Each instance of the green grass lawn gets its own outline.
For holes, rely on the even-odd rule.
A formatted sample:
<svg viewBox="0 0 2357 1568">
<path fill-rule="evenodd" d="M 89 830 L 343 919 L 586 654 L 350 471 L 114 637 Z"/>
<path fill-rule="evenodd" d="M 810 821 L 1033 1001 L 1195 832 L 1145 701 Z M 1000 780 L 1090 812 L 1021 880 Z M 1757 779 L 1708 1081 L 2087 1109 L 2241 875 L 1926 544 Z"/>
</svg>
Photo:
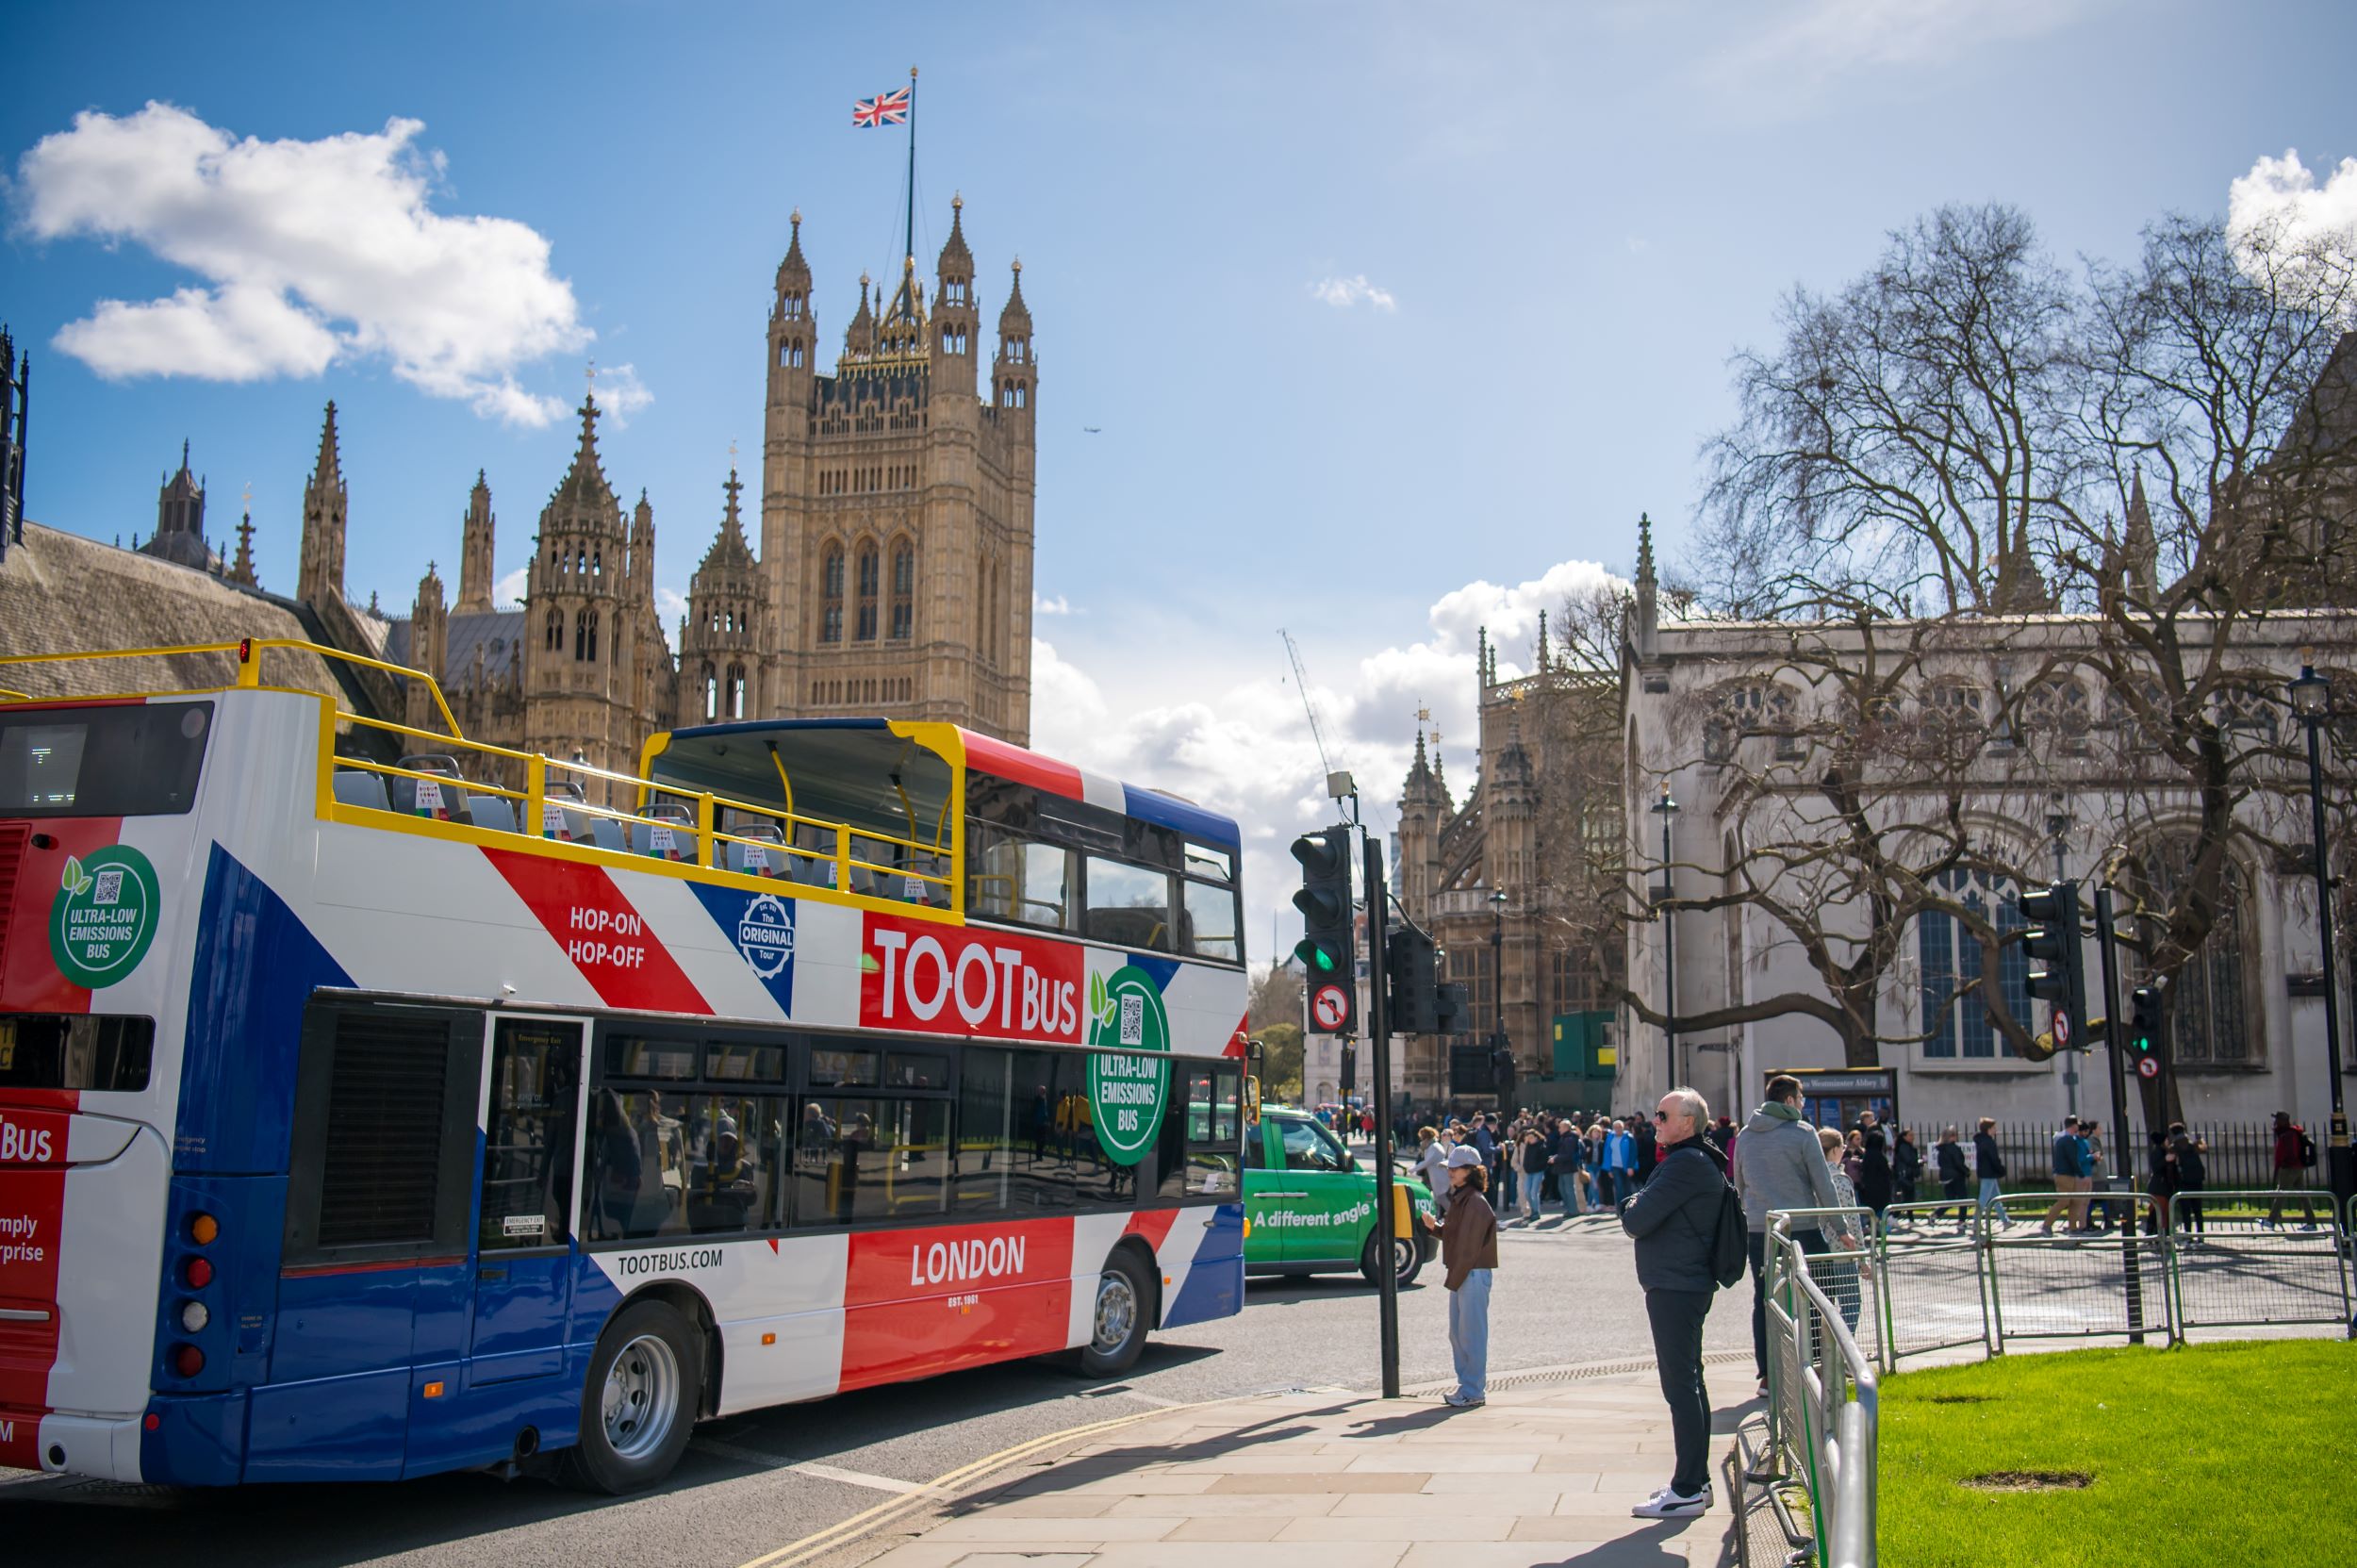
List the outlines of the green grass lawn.
<svg viewBox="0 0 2357 1568">
<path fill-rule="evenodd" d="M 2357 1563 L 2357 1506 L 2348 1487 L 2349 1456 L 2357 1449 L 2357 1345 L 2345 1341 L 2295 1340 L 2186 1346 L 2011 1354 L 1982 1364 L 1908 1372 L 1882 1384 L 1878 1533 L 1881 1561 L 1890 1568 L 2006 1568 L 2010 1565 L 2184 1565 L 2195 1568 L 2247 1564 Z M 2093 1483 L 2082 1490 L 1993 1492 L 1960 1485 L 1968 1477 L 2002 1472 L 2086 1472 Z"/>
</svg>

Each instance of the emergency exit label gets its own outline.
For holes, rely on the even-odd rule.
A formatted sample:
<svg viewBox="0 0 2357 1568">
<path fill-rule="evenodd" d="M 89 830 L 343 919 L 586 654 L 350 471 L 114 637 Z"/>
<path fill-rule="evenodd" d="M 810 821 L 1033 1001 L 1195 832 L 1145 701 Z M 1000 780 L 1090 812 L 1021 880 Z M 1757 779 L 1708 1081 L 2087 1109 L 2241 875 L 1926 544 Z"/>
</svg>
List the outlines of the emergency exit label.
<svg viewBox="0 0 2357 1568">
<path fill-rule="evenodd" d="M 67 857 L 53 905 L 50 935 L 53 959 L 60 972 L 79 985 L 95 990 L 125 979 L 140 963 L 154 937 L 159 905 L 158 885 L 154 867 L 140 851 L 121 844 L 95 850 L 87 857 Z"/>
</svg>

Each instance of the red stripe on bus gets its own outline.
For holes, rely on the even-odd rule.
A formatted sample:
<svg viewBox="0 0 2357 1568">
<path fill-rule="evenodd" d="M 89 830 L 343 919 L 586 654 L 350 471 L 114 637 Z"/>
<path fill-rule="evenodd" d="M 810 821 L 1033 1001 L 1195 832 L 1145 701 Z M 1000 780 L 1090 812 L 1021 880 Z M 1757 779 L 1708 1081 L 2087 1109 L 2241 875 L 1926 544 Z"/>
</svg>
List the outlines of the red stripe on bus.
<svg viewBox="0 0 2357 1568">
<path fill-rule="evenodd" d="M 1131 1215 L 1123 1234 L 1139 1236 L 1157 1253 L 1181 1211 L 1172 1208 L 1139 1212 Z"/>
<path fill-rule="evenodd" d="M 1013 782 L 1029 784 L 1069 799 L 1083 799 L 1083 781 L 1078 767 L 1014 745 L 968 731 L 962 734 L 967 767 Z"/>
<path fill-rule="evenodd" d="M 325 1276 L 453 1266 L 465 1263 L 465 1254 L 458 1255 L 399 1259 L 360 1263 L 338 1263 L 284 1265 L 281 1271 L 282 1278 Z"/>
<path fill-rule="evenodd" d="M 708 1015 L 713 1011 L 644 918 L 602 867 L 485 846 L 482 850 L 608 1006 Z"/>
<path fill-rule="evenodd" d="M 0 1322 L 0 1408 L 46 1411 L 49 1379 L 57 1359 L 61 1328 L 58 1296 L 61 1225 L 66 1183 L 71 1109 L 34 1110 L 16 1104 L 0 1108 L 0 1213 L 10 1224 L 0 1239 L 0 1305 L 48 1312 L 41 1322 Z M 18 1441 L 0 1445 L 0 1463 L 39 1469 L 39 1460 L 9 1457 L 31 1451 L 23 1447 L 28 1426 L 37 1437 L 38 1414 L 28 1422 L 11 1421 Z"/>
</svg>

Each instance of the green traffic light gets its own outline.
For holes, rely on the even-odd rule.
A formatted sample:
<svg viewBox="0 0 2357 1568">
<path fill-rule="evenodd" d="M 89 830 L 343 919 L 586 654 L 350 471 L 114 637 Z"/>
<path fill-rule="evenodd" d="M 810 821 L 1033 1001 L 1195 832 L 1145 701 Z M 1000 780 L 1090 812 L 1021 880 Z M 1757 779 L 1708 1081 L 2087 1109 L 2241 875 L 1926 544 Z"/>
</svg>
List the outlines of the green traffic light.
<svg viewBox="0 0 2357 1568">
<path fill-rule="evenodd" d="M 1313 939 L 1305 938 L 1296 945 L 1294 951 L 1306 966 L 1324 974 L 1331 974 L 1339 967 L 1336 958 L 1326 947 Z"/>
</svg>

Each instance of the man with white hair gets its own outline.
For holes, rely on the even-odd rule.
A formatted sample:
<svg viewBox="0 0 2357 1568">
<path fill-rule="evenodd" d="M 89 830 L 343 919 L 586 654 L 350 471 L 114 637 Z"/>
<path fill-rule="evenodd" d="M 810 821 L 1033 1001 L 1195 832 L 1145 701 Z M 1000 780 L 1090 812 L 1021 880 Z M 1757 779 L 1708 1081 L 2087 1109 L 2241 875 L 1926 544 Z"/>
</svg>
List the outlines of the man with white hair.
<svg viewBox="0 0 2357 1568">
<path fill-rule="evenodd" d="M 1707 1468 L 1710 1409 L 1703 1370 L 1703 1330 L 1717 1285 L 1712 1264 L 1713 1245 L 1726 1185 L 1721 1167 L 1702 1139 L 1710 1115 L 1705 1098 L 1690 1087 L 1677 1087 L 1662 1097 L 1654 1114 L 1660 1159 L 1649 1181 L 1620 1207 L 1624 1230 L 1635 1239 L 1635 1267 L 1645 1295 L 1662 1391 L 1672 1413 L 1676 1465 L 1670 1484 L 1631 1510 L 1639 1518 L 1678 1518 L 1702 1514 L 1713 1501 Z"/>
</svg>

